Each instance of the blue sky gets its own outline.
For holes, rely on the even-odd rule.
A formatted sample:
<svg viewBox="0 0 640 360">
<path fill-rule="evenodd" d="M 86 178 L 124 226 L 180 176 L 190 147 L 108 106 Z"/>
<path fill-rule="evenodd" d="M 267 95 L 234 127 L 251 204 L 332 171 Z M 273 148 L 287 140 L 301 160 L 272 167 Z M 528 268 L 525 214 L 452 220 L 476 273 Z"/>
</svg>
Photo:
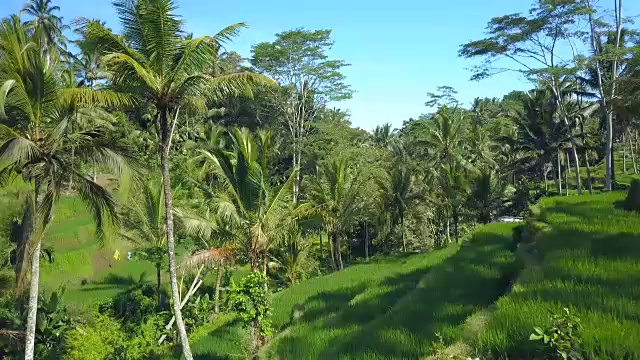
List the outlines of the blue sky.
<svg viewBox="0 0 640 360">
<path fill-rule="evenodd" d="M 351 112 L 353 124 L 369 130 L 387 122 L 399 127 L 402 121 L 429 111 L 424 105 L 426 93 L 441 85 L 450 85 L 457 89 L 459 100 L 467 106 L 475 97 L 499 97 L 514 89 L 526 90 L 531 86 L 517 74 L 505 74 L 479 82 L 468 81 L 471 73 L 467 70 L 474 62 L 456 57 L 460 44 L 480 38 L 490 17 L 528 10 L 530 0 L 459 0 L 455 1 L 413 0 L 380 1 L 372 0 L 334 0 L 312 1 L 288 0 L 242 0 L 226 1 L 204 0 L 176 0 L 188 29 L 196 35 L 212 34 L 228 24 L 244 21 L 250 26 L 228 47 L 248 57 L 252 45 L 262 41 L 272 41 L 274 33 L 298 27 L 310 29 L 332 29 L 335 43 L 330 55 L 346 61 L 352 65 L 344 71 L 348 82 L 356 92 L 353 99 L 334 105 Z M 62 9 L 61 14 L 67 22 L 78 16 L 101 19 L 116 30 L 119 26 L 110 0 L 53 0 Z M 26 0 L 0 0 L 3 4 L 0 10 L 0 17 L 19 11 Z M 626 11 L 627 15 L 640 14 L 640 5 L 632 4 Z"/>
</svg>

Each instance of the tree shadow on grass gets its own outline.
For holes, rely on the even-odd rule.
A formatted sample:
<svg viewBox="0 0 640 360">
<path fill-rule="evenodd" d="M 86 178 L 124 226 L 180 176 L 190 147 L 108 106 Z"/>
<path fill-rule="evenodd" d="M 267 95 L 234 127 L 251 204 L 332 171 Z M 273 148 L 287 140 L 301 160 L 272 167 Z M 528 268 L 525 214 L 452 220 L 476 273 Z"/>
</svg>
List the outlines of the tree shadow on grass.
<svg viewBox="0 0 640 360">
<path fill-rule="evenodd" d="M 247 350 L 248 348 L 247 337 L 239 319 L 235 319 L 229 323 L 217 328 L 202 338 L 191 343 L 194 359 L 201 360 L 239 360 L 248 358 Z M 176 348 L 175 358 L 181 358 L 181 350 Z"/>
<path fill-rule="evenodd" d="M 274 344 L 273 350 L 282 358 L 310 359 L 413 358 L 428 355 L 435 332 L 456 327 L 464 322 L 466 318 L 480 308 L 488 305 L 503 293 L 504 280 L 501 275 L 509 270 L 513 256 L 508 250 L 511 235 L 488 232 L 478 232 L 471 243 L 463 246 L 458 253 L 430 268 L 419 269 L 409 273 L 397 275 L 378 284 L 371 284 L 375 289 L 369 294 L 365 291 L 327 318 L 320 318 L 312 322 L 303 322 L 301 332 L 294 326 L 291 333 Z"/>
<path fill-rule="evenodd" d="M 116 288 L 128 289 L 129 287 L 139 286 L 148 282 L 145 278 L 146 278 L 146 274 L 144 271 L 137 280 L 132 275 L 124 276 L 112 273 L 108 273 L 102 280 L 95 281 L 80 289 L 80 291 L 86 292 L 97 291 Z"/>
</svg>

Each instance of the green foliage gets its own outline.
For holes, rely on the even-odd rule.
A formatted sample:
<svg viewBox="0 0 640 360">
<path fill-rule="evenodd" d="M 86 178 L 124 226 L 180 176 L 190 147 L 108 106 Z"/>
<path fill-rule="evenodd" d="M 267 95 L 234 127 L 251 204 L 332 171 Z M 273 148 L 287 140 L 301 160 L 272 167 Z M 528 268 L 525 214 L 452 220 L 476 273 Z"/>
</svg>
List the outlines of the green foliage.
<svg viewBox="0 0 640 360">
<path fill-rule="evenodd" d="M 258 329 L 260 336 L 267 338 L 271 336 L 273 331 L 271 317 L 272 312 L 267 290 L 267 279 L 263 274 L 254 272 L 244 277 L 237 285 L 232 281 L 231 292 L 228 299 L 231 310 L 237 312 L 246 327 L 259 325 Z"/>
<path fill-rule="evenodd" d="M 507 200 L 507 186 L 502 179 L 497 179 L 497 175 L 487 171 L 483 171 L 473 179 L 469 200 L 469 208 L 476 213 L 477 218 L 480 223 L 486 224 L 490 222 L 506 204 Z"/>
<path fill-rule="evenodd" d="M 349 64 L 341 60 L 331 60 L 326 53 L 332 46 L 331 30 L 317 30 L 313 31 L 300 28 L 276 34 L 276 40 L 270 43 L 264 42 L 252 46 L 252 56 L 250 60 L 252 66 L 260 72 L 266 73 L 285 87 L 291 86 L 296 93 L 300 93 L 304 97 L 307 93 L 314 98 L 313 103 L 325 105 L 328 101 L 337 101 L 351 98 L 352 92 L 344 82 L 345 77 L 340 71 Z"/>
<path fill-rule="evenodd" d="M 215 305 L 214 300 L 206 293 L 193 300 L 189 301 L 183 309 L 183 313 L 185 324 L 189 329 L 197 328 L 206 324 L 212 320 L 216 314 L 214 313 Z"/>
<path fill-rule="evenodd" d="M 640 212 L 640 179 L 633 179 L 632 181 L 626 197 L 624 201 L 623 206 L 625 210 L 630 211 Z"/>
<path fill-rule="evenodd" d="M 271 253 L 271 257 L 275 262 L 275 266 L 271 266 L 269 273 L 273 273 L 276 277 L 280 284 L 290 286 L 304 279 L 318 271 L 318 262 L 313 256 L 311 239 L 302 235 L 297 225 L 293 224 L 289 228 L 284 234 L 278 245 Z"/>
<path fill-rule="evenodd" d="M 44 298 L 39 301 L 36 322 L 36 338 L 37 340 L 36 353 L 39 358 L 59 358 L 62 351 L 63 341 L 66 333 L 74 327 L 74 322 L 68 314 L 67 309 L 62 302 L 62 298 L 65 290 L 62 287 L 59 291 L 51 293 L 48 298 Z"/>
<path fill-rule="evenodd" d="M 134 331 L 125 330 L 118 321 L 106 315 L 96 315 L 93 322 L 84 326 L 80 325 L 68 332 L 65 338 L 65 350 L 64 359 L 75 360 L 131 360 L 164 359 L 167 354 L 167 349 L 157 346 L 157 340 L 160 335 L 159 330 L 163 324 L 156 318 L 152 318 L 140 323 Z"/>
<path fill-rule="evenodd" d="M 110 301 L 99 306 L 101 313 L 111 316 L 121 321 L 126 324 L 134 326 L 144 322 L 147 318 L 155 313 L 157 308 L 156 297 L 156 290 L 152 285 L 146 284 L 145 285 L 133 287 L 132 289 L 122 292 L 117 295 Z"/>
<path fill-rule="evenodd" d="M 551 317 L 551 324 L 547 327 L 543 329 L 539 327 L 534 327 L 534 332 L 530 335 L 529 340 L 542 342 L 542 346 L 556 357 L 565 360 L 582 360 L 583 358 L 580 352 L 580 320 L 577 316 L 570 314 L 569 309 L 564 308 L 562 314 L 553 314 Z"/>
</svg>

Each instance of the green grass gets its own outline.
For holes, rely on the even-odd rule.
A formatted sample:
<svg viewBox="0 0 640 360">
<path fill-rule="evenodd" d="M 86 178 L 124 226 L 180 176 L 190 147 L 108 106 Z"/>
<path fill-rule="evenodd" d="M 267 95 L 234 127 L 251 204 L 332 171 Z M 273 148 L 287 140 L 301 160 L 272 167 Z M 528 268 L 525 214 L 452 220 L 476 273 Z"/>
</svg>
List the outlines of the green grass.
<svg viewBox="0 0 640 360">
<path fill-rule="evenodd" d="M 54 251 L 54 259 L 53 263 L 43 260 L 41 264 L 41 287 L 44 292 L 56 291 L 61 285 L 66 287 L 65 302 L 77 306 L 92 306 L 108 299 L 142 279 L 146 281 L 155 281 L 155 268 L 151 263 L 134 260 L 130 261 L 125 257 L 131 245 L 114 237 L 107 239 L 101 244 L 95 236 L 95 226 L 90 213 L 78 198 L 71 196 L 65 196 L 58 201 L 54 210 L 54 218 L 44 238 L 44 246 L 51 246 Z M 113 256 L 116 249 L 120 252 L 121 256 L 118 261 Z M 87 280 L 88 284 L 82 285 L 83 278 Z"/>
<path fill-rule="evenodd" d="M 541 204 L 544 220 L 551 224 L 551 229 L 541 235 L 536 244 L 543 254 L 539 264 L 533 264 L 525 269 L 514 286 L 512 292 L 498 301 L 496 309 L 485 329 L 474 344 L 483 351 L 490 351 L 495 355 L 509 354 L 511 359 L 531 356 L 533 343 L 527 340 L 533 326 L 547 326 L 550 312 L 560 313 L 564 306 L 581 318 L 583 327 L 582 336 L 584 349 L 588 359 L 640 359 L 640 214 L 621 211 L 615 204 L 624 198 L 624 193 L 616 192 L 587 196 L 556 197 L 544 199 Z"/>
<path fill-rule="evenodd" d="M 455 246 L 425 254 L 400 256 L 374 259 L 370 262 L 351 266 L 342 271 L 306 281 L 273 295 L 273 322 L 277 330 L 275 336 L 263 353 L 264 357 L 286 359 L 368 359 L 417 358 L 430 355 L 433 351 L 432 342 L 436 340 L 435 332 L 441 333 L 446 340 L 452 342 L 464 332 L 466 319 L 490 304 L 500 296 L 512 271 L 513 256 L 508 250 L 512 225 L 497 224 L 479 228 L 469 242 L 460 247 Z M 225 318 L 225 323 L 193 342 L 194 353 L 198 359 L 213 359 L 236 358 L 232 354 L 243 354 L 241 328 L 237 322 Z M 291 325 L 291 313 L 294 305 L 303 305 L 303 315 Z"/>
</svg>

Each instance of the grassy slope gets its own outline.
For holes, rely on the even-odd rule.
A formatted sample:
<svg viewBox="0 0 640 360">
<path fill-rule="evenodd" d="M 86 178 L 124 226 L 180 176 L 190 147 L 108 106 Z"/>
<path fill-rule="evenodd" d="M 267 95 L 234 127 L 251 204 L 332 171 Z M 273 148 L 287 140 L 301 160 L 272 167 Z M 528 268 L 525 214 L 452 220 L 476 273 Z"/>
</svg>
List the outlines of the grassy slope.
<svg viewBox="0 0 640 360">
<path fill-rule="evenodd" d="M 436 340 L 435 333 L 439 332 L 448 340 L 452 341 L 462 333 L 465 319 L 494 301 L 505 286 L 505 276 L 511 269 L 512 255 L 507 249 L 511 233 L 511 224 L 489 225 L 478 230 L 471 241 L 460 248 L 454 247 L 425 254 L 378 259 L 366 264 L 354 265 L 340 272 L 307 281 L 273 295 L 273 325 L 280 330 L 265 352 L 268 357 L 286 359 L 363 359 L 415 358 L 433 353 L 432 342 Z M 225 318 L 205 336 L 198 335 L 191 343 L 198 359 L 242 358 L 242 331 L 233 319 Z M 304 307 L 303 315 L 293 324 L 289 324 L 291 311 L 297 303 Z"/>
<path fill-rule="evenodd" d="M 511 293 L 497 301 L 497 308 L 485 330 L 479 336 L 476 345 L 480 350 L 491 350 L 496 354 L 510 353 L 514 356 L 527 356 L 522 351 L 532 345 L 527 339 L 534 325 L 547 326 L 549 319 L 549 310 L 559 314 L 564 306 L 582 318 L 584 347 L 589 359 L 640 359 L 640 230 L 640 215 L 619 210 L 613 204 L 624 197 L 624 193 L 609 193 L 590 196 L 578 196 L 549 198 L 542 201 L 544 219 L 552 225 L 552 229 L 542 234 L 538 241 L 543 257 L 539 264 L 528 267 L 520 276 Z"/>
<path fill-rule="evenodd" d="M 142 279 L 153 281 L 155 274 L 155 269 L 150 263 L 142 261 L 129 261 L 126 257 L 129 245 L 116 239 L 109 239 L 102 246 L 95 237 L 95 226 L 90 214 L 82 203 L 76 197 L 62 197 L 56 206 L 54 220 L 45 237 L 45 244 L 54 246 L 54 263 L 42 262 L 41 277 L 41 283 L 44 291 L 52 291 L 64 284 L 66 288 L 65 300 L 71 304 L 86 305 L 95 304 L 110 298 L 130 285 Z M 115 250 L 119 251 L 121 256 L 118 261 L 113 257 Z M 81 283 L 83 279 L 89 280 L 89 284 L 82 287 Z"/>
</svg>

